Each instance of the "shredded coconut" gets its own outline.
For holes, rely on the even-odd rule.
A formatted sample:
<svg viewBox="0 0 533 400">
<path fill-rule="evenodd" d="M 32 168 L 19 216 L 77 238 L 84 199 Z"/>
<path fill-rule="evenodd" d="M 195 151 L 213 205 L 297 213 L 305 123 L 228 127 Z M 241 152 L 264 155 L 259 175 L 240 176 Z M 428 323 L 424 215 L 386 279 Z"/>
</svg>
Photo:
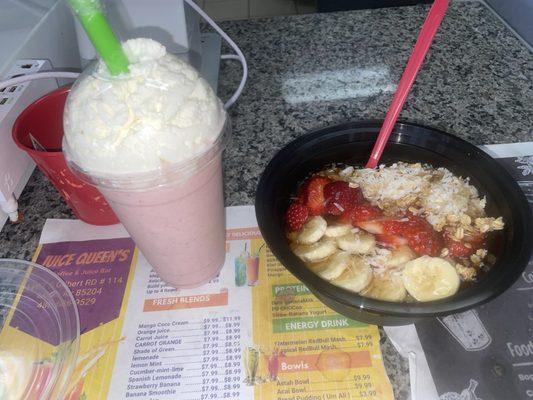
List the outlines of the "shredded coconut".
<svg viewBox="0 0 533 400">
<path fill-rule="evenodd" d="M 470 184 L 468 179 L 457 177 L 444 167 L 436 169 L 427 165 L 398 162 L 387 167 L 380 165 L 378 169 L 356 169 L 348 179 L 350 183 L 358 185 L 367 199 L 389 213 L 408 211 L 416 215 L 422 215 L 439 233 L 447 226 L 457 241 L 466 236 L 477 232 L 485 233 L 494 230 L 503 229 L 504 224 L 501 218 L 487 218 L 484 211 L 486 200 L 480 197 L 476 188 Z"/>
<path fill-rule="evenodd" d="M 430 174 L 426 173 L 421 164 L 415 164 L 397 163 L 386 168 L 382 165 L 377 169 L 356 169 L 350 178 L 351 182 L 358 184 L 361 188 L 365 197 L 383 209 L 394 207 L 406 208 L 417 201 L 420 196 L 428 190 L 429 184 Z"/>
</svg>

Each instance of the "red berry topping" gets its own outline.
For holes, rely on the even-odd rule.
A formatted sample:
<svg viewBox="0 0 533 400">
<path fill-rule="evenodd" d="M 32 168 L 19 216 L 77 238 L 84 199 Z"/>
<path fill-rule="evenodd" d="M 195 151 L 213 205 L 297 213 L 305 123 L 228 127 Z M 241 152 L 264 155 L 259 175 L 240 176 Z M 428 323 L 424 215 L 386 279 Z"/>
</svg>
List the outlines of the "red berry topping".
<svg viewBox="0 0 533 400">
<path fill-rule="evenodd" d="M 315 176 L 310 178 L 305 182 L 300 191 L 298 198 L 301 203 L 307 206 L 310 215 L 319 215 L 323 214 L 325 210 L 324 187 L 332 181 L 327 178 L 319 176 Z"/>
<path fill-rule="evenodd" d="M 301 229 L 304 224 L 307 220 L 309 215 L 309 211 L 305 205 L 298 203 L 291 203 L 288 208 L 285 215 L 285 220 L 287 227 L 289 231 L 297 231 Z"/>
<path fill-rule="evenodd" d="M 403 221 L 399 220 L 392 219 L 390 220 L 383 220 L 382 223 L 383 231 L 385 234 L 392 235 L 396 235 L 403 234 L 405 229 L 405 224 Z"/>
<path fill-rule="evenodd" d="M 379 234 L 377 235 L 376 236 L 376 240 L 381 244 L 387 247 L 391 247 L 394 248 L 405 245 L 408 243 L 406 239 L 402 237 L 397 235 L 387 234 Z"/>
<path fill-rule="evenodd" d="M 336 181 L 328 184 L 324 187 L 325 208 L 327 213 L 331 215 L 340 215 L 346 211 L 353 209 L 353 207 L 363 201 L 363 196 L 362 191 L 358 188 L 351 188 L 348 183 L 343 181 Z"/>
<path fill-rule="evenodd" d="M 370 221 L 382 217 L 382 211 L 377 207 L 373 206 L 369 203 L 365 203 L 357 204 L 353 207 L 354 208 L 343 215 L 342 219 L 350 221 L 353 225 L 357 226 L 361 222 Z"/>
<path fill-rule="evenodd" d="M 449 251 L 451 256 L 456 257 L 467 257 L 473 254 L 474 249 L 471 245 L 452 239 L 448 234 L 444 234 L 444 240 L 445 244 Z"/>
<path fill-rule="evenodd" d="M 443 247 L 442 239 L 440 235 L 432 229 L 430 230 L 422 230 L 410 233 L 411 234 L 406 235 L 409 247 L 418 254 L 421 255 L 438 256 Z"/>
<path fill-rule="evenodd" d="M 458 257 L 468 257 L 484 245 L 485 236 L 482 234 L 470 237 L 465 237 L 464 240 L 460 241 L 453 239 L 447 231 L 444 235 L 444 242 L 449 251 L 451 256 Z"/>
<path fill-rule="evenodd" d="M 406 239 L 409 247 L 419 255 L 426 255 L 435 256 L 439 254 L 443 246 L 442 238 L 425 219 L 411 214 L 408 214 L 407 218 L 393 220 L 383 221 L 383 229 L 385 234 L 390 235 L 398 235 Z"/>
</svg>

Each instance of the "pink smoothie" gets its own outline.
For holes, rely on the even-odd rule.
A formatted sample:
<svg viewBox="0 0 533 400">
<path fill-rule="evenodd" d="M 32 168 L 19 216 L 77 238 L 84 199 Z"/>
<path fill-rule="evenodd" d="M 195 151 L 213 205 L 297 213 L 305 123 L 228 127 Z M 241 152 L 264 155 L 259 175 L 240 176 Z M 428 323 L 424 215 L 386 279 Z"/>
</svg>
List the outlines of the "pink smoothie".
<svg viewBox="0 0 533 400">
<path fill-rule="evenodd" d="M 162 279 L 169 284 L 177 288 L 190 288 L 199 286 L 216 277 L 224 263 L 225 255 L 225 220 L 221 160 L 220 152 L 205 166 L 186 179 L 170 185 L 140 191 L 121 191 L 100 187 L 103 194 L 145 257 Z"/>
<path fill-rule="evenodd" d="M 246 263 L 246 267 L 247 283 L 249 286 L 253 286 L 257 284 L 258 279 L 259 265 L 259 257 L 255 257 L 251 256 L 247 258 Z"/>
</svg>

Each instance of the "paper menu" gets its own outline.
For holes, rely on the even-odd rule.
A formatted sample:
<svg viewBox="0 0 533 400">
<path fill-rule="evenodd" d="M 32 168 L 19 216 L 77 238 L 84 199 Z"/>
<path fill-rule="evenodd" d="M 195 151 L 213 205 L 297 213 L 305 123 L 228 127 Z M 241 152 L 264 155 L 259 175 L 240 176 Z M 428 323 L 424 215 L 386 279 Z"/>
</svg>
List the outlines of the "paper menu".
<svg viewBox="0 0 533 400">
<path fill-rule="evenodd" d="M 200 289 L 176 290 L 161 282 L 121 226 L 95 227 L 73 220 L 48 220 L 43 230 L 36 259 L 60 274 L 72 290 L 79 304 L 82 327 L 80 354 L 67 399 L 168 399 L 193 400 L 216 399 L 268 399 L 291 400 L 346 399 L 393 399 L 392 390 L 382 362 L 377 327 L 359 323 L 338 315 L 316 300 L 310 292 L 279 264 L 264 244 L 257 227 L 253 207 L 233 207 L 227 209 L 227 255 L 225 264 L 218 277 Z"/>
<path fill-rule="evenodd" d="M 265 360 L 259 374 L 264 382 L 255 388 L 255 399 L 303 399 L 316 400 L 324 398 L 341 399 L 393 399 L 392 389 L 385 372 L 380 352 L 377 327 L 354 321 L 336 313 L 319 302 L 304 285 L 286 271 L 286 270 L 265 247 L 266 256 L 261 260 L 263 264 L 259 271 L 259 285 L 252 289 L 253 315 L 253 343 L 261 349 L 261 355 Z M 260 240 L 252 241 L 252 250 L 262 245 Z"/>
</svg>

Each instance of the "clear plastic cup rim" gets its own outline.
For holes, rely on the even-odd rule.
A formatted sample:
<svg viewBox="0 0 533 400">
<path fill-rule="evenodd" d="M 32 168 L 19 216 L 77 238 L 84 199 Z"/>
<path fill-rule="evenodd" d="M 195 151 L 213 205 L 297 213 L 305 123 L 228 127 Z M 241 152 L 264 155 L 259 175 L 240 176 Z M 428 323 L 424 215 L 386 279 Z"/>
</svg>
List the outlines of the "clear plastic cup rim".
<svg viewBox="0 0 533 400">
<path fill-rule="evenodd" d="M 69 309 L 69 321 L 73 324 L 71 333 L 73 337 L 67 336 L 68 332 L 64 332 L 59 325 L 47 329 L 57 328 L 58 339 L 60 344 L 69 343 L 68 357 L 53 361 L 53 368 L 46 382 L 46 386 L 41 394 L 47 396 L 53 393 L 63 395 L 67 385 L 74 370 L 79 350 L 80 324 L 79 314 L 74 296 L 67 285 L 59 276 L 49 269 L 33 262 L 15 259 L 0 258 L 0 276 L 2 277 L 0 294 L 5 294 L 9 289 L 9 295 L 14 297 L 11 303 L 5 303 L 2 295 L 1 306 L 6 309 L 17 309 L 22 302 L 27 300 L 25 296 L 20 296 L 22 289 L 27 287 L 30 282 L 43 289 L 40 273 L 47 280 L 46 284 L 52 284 L 57 290 L 66 295 L 65 303 L 61 304 L 46 301 L 56 307 L 52 311 L 54 316 L 57 320 L 60 314 L 57 310 L 61 307 Z M 23 393 L 31 393 L 32 389 L 43 382 L 36 382 L 31 376 Z M 0 343 L 0 348 L 8 353 L 15 350 L 12 343 Z M 6 328 L 7 313 L 3 322 L 2 330 Z M 7 281 L 16 277 L 19 281 L 15 283 Z M 39 277 L 33 273 L 34 269 L 39 271 Z M 40 363 L 41 359 L 34 359 L 33 362 Z M 59 387 L 55 385 L 64 385 Z"/>
</svg>

